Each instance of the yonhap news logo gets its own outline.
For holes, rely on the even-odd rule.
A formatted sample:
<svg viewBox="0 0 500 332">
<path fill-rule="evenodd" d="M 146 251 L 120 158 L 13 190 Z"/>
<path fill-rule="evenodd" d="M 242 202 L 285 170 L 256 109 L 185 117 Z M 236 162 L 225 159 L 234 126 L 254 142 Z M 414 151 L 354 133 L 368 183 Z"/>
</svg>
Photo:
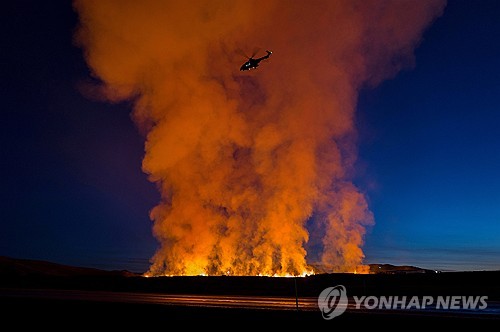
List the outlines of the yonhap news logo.
<svg viewBox="0 0 500 332">
<path fill-rule="evenodd" d="M 323 290 L 320 294 L 318 298 L 318 305 L 321 311 L 322 315 L 324 319 L 329 320 L 342 314 L 347 309 L 348 301 L 346 289 L 343 285 L 338 285 L 333 287 L 329 287 Z"/>
<path fill-rule="evenodd" d="M 488 306 L 487 301 L 489 296 L 353 296 L 350 309 L 355 310 L 454 310 L 485 310 Z M 329 320 L 339 316 L 345 312 L 349 305 L 349 300 L 345 286 L 341 285 L 325 288 L 318 297 L 318 306 L 324 319 Z"/>
</svg>

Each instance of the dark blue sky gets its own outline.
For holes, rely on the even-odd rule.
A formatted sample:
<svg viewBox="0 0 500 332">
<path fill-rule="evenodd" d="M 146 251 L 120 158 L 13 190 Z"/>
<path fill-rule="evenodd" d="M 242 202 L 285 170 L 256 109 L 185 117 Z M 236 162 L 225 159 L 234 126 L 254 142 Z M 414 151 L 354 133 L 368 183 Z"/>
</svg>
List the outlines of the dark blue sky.
<svg viewBox="0 0 500 332">
<path fill-rule="evenodd" d="M 365 249 L 368 261 L 387 261 L 433 268 L 468 269 L 500 269 L 500 46 L 500 1 L 455 1 L 451 0 L 442 15 L 425 34 L 423 42 L 416 51 L 416 65 L 413 69 L 402 72 L 394 79 L 386 82 L 374 90 L 364 92 L 360 98 L 358 116 L 359 121 L 361 169 L 365 172 L 361 186 L 367 190 L 371 208 L 375 215 L 376 225 L 367 237 Z"/>
<path fill-rule="evenodd" d="M 72 34 L 78 20 L 69 1 L 16 1 L 3 6 L 1 15 L 0 90 L 1 99 L 0 164 L 2 175 L 0 187 L 0 255 L 49 260 L 67 264 L 112 269 L 127 269 L 140 272 L 145 271 L 157 245 L 152 235 L 148 212 L 159 200 L 159 194 L 141 170 L 144 140 L 130 118 L 130 107 L 126 104 L 112 105 L 89 100 L 79 92 L 78 86 L 90 77 L 81 50 L 72 45 Z M 367 263 L 409 264 L 438 269 L 500 269 L 500 74 L 500 1 L 450 1 L 443 15 L 425 32 L 423 41 L 416 51 L 416 65 L 376 88 L 362 91 L 358 105 L 359 155 L 357 184 L 366 194 L 377 224 L 367 232 L 365 250 Z"/>
</svg>

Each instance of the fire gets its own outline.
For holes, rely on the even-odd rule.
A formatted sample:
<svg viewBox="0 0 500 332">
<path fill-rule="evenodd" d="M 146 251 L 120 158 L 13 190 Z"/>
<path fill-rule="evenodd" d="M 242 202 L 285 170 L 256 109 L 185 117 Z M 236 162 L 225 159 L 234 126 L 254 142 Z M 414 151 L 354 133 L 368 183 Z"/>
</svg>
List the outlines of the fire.
<svg viewBox="0 0 500 332">
<path fill-rule="evenodd" d="M 150 214 L 159 246 L 147 275 L 239 275 L 302 276 L 312 273 L 311 264 L 319 262 L 333 271 L 360 273 L 364 254 L 362 249 L 366 227 L 373 225 L 373 217 L 364 194 L 352 183 L 356 151 L 355 109 L 358 90 L 377 84 L 411 62 L 413 48 L 418 44 L 423 30 L 443 9 L 444 1 L 381 1 L 359 0 L 306 2 L 294 1 L 167 1 L 75 0 L 74 6 L 80 17 L 80 25 L 75 37 L 78 44 L 85 49 L 86 60 L 94 76 L 101 80 L 100 89 L 93 89 L 112 102 L 127 100 L 133 102 L 133 118 L 146 136 L 143 169 L 157 185 L 162 199 Z M 238 48 L 250 53 L 255 46 L 272 49 L 274 55 L 262 66 L 250 73 L 238 71 L 242 61 Z"/>
</svg>

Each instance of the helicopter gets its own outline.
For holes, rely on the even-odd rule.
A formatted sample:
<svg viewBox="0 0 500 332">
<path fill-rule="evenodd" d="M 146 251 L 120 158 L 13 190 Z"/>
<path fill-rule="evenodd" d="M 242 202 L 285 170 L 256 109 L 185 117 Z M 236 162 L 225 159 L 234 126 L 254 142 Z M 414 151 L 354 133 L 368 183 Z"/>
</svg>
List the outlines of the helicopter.
<svg viewBox="0 0 500 332">
<path fill-rule="evenodd" d="M 243 64 L 240 68 L 240 71 L 244 71 L 257 68 L 262 60 L 268 59 L 272 53 L 272 51 L 266 50 L 267 53 L 268 54 L 259 58 L 254 59 L 253 56 L 248 58 L 248 61 Z"/>
</svg>

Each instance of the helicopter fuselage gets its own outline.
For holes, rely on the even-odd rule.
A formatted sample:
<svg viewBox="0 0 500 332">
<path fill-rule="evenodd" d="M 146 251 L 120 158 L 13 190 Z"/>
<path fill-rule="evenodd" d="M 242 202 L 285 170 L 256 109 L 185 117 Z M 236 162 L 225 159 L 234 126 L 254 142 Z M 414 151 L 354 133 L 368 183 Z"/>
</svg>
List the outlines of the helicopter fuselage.
<svg viewBox="0 0 500 332">
<path fill-rule="evenodd" d="M 251 58 L 240 67 L 240 71 L 244 71 L 254 69 L 258 67 L 260 62 L 263 60 L 268 59 L 272 53 L 271 51 L 266 51 L 267 53 L 268 54 L 264 56 L 256 59 L 252 58 Z"/>
</svg>

